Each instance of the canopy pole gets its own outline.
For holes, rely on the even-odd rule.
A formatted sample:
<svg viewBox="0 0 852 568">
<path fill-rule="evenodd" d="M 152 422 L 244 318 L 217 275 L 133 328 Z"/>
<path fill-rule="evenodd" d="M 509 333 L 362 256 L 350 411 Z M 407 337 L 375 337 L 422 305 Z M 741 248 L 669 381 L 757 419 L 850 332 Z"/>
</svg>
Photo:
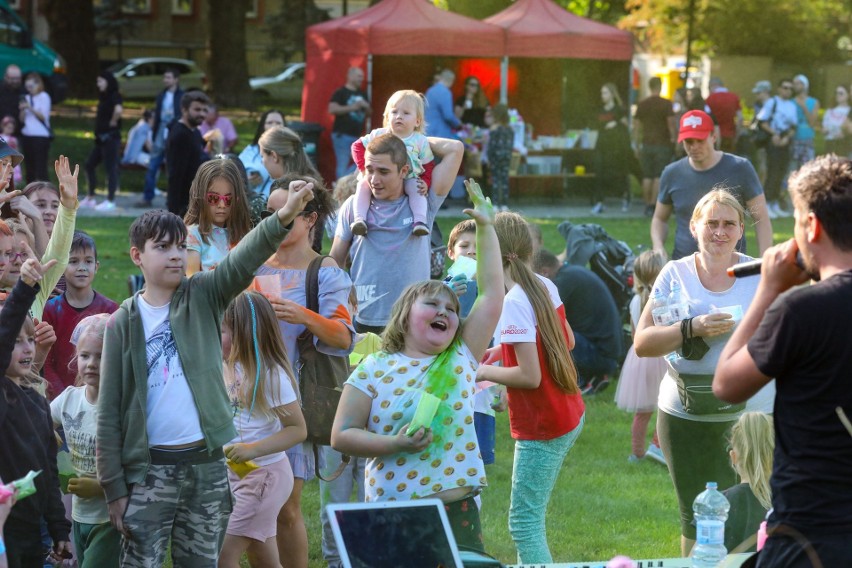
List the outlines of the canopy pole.
<svg viewBox="0 0 852 568">
<path fill-rule="evenodd" d="M 372 54 L 367 54 L 367 91 L 368 99 L 373 106 L 372 85 L 373 87 L 373 63 Z M 371 123 L 371 113 L 367 114 L 366 127 L 366 132 L 372 132 Z"/>
<path fill-rule="evenodd" d="M 508 97 L 507 93 L 508 89 L 508 73 L 509 63 L 508 56 L 504 56 L 501 61 L 500 70 L 500 103 L 508 105 Z"/>
</svg>

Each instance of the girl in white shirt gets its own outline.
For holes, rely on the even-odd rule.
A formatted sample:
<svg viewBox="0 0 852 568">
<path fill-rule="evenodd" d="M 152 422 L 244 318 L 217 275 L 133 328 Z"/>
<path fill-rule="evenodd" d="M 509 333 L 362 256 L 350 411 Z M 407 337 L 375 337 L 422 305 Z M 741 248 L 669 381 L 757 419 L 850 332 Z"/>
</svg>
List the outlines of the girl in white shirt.
<svg viewBox="0 0 852 568">
<path fill-rule="evenodd" d="M 48 181 L 48 156 L 52 134 L 50 126 L 51 98 L 49 94 L 45 92 L 43 80 L 39 74 L 31 73 L 26 76 L 25 87 L 27 94 L 22 96 L 19 104 L 20 120 L 22 124 L 21 137 L 22 152 L 25 157 L 25 176 L 27 184 L 37 181 Z"/>
<path fill-rule="evenodd" d="M 222 332 L 223 354 L 225 358 L 224 379 L 234 410 L 234 423 L 239 436 L 223 449 L 229 465 L 229 476 L 234 502 L 219 562 L 219 567 L 239 567 L 242 554 L 247 551 L 254 567 L 280 567 L 276 536 L 276 519 L 293 488 L 293 473 L 284 451 L 305 440 L 307 433 L 297 394 L 298 390 L 287 354 L 279 332 L 275 313 L 267 298 L 256 292 L 245 292 L 235 298 L 224 314 Z"/>
</svg>

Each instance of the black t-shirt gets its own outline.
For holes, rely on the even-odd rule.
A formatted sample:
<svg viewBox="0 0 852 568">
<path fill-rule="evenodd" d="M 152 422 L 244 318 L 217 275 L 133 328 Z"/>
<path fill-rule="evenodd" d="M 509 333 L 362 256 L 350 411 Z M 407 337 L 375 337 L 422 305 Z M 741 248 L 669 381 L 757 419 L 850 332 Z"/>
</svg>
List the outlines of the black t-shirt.
<svg viewBox="0 0 852 568">
<path fill-rule="evenodd" d="M 336 115 L 333 126 L 333 132 L 355 137 L 360 137 L 363 133 L 364 123 L 366 116 L 365 111 L 359 111 Z M 342 106 L 347 106 L 353 103 L 359 98 L 367 100 L 367 95 L 363 91 L 357 90 L 352 90 L 344 86 L 335 91 L 330 100 Z"/>
<path fill-rule="evenodd" d="M 0 84 L 0 119 L 6 116 L 13 116 L 18 124 L 20 122 L 19 117 L 19 109 L 20 97 L 25 94 L 23 86 L 16 89 L 10 89 L 4 84 Z"/>
<path fill-rule="evenodd" d="M 668 119 L 674 114 L 671 101 L 658 96 L 650 96 L 638 104 L 635 116 L 636 119 L 641 121 L 642 135 L 642 143 L 648 145 L 671 145 L 671 140 L 668 125 Z"/>
<path fill-rule="evenodd" d="M 475 126 L 482 128 L 486 126 L 485 118 L 487 107 L 478 107 L 476 106 L 466 107 L 466 98 L 463 94 L 455 100 L 455 106 L 459 106 L 464 108 L 460 121 L 464 124 L 472 124 Z"/>
<path fill-rule="evenodd" d="M 769 520 L 788 524 L 800 531 L 840 532 L 852 530 L 852 435 L 845 429 L 836 412 L 839 406 L 852 418 L 852 355 L 849 326 L 852 321 L 852 271 L 846 271 L 814 285 L 789 291 L 778 298 L 769 309 L 748 345 L 748 350 L 760 371 L 776 380 L 774 416 L 776 442 L 771 483 L 774 511 Z"/>
<path fill-rule="evenodd" d="M 96 113 L 95 130 L 95 135 L 115 131 L 120 131 L 121 127 L 121 121 L 119 120 L 116 126 L 111 126 L 110 123 L 115 107 L 122 104 L 122 97 L 117 91 L 99 100 Z"/>
<path fill-rule="evenodd" d="M 199 166 L 209 158 L 204 151 L 204 142 L 199 130 L 195 128 L 191 129 L 182 122 L 178 121 L 170 128 L 166 148 L 166 159 L 168 174 L 168 183 L 167 206 L 169 211 L 182 217 L 187 211 L 189 200 L 189 193 L 191 185 Z"/>
<path fill-rule="evenodd" d="M 580 333 L 596 347 L 601 355 L 617 360 L 621 354 L 621 322 L 616 305 L 607 287 L 598 276 L 585 267 L 569 265 L 563 265 L 553 279 L 565 308 L 566 318 L 573 331 Z"/>
<path fill-rule="evenodd" d="M 740 483 L 722 492 L 728 500 L 731 508 L 725 526 L 725 547 L 729 552 L 749 538 L 755 536 L 766 515 L 767 511 L 759 502 L 748 483 Z M 756 543 L 747 548 L 744 552 L 756 552 Z"/>
</svg>

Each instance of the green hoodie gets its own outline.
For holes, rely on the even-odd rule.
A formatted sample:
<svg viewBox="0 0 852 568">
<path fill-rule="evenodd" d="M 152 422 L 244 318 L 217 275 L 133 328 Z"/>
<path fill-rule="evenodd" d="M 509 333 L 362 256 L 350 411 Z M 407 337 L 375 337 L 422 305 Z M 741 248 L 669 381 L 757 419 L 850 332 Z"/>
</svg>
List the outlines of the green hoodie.
<svg viewBox="0 0 852 568">
<path fill-rule="evenodd" d="M 190 278 L 184 277 L 170 300 L 169 319 L 178 354 L 198 412 L 208 452 L 213 452 L 237 436 L 233 424 L 233 413 L 224 385 L 222 368 L 221 323 L 225 309 L 232 299 L 248 287 L 257 268 L 275 252 L 290 229 L 282 226 L 276 214 L 264 220 L 239 243 L 213 271 L 196 273 Z M 138 293 L 124 302 L 110 319 L 105 333 L 98 404 L 97 443 L 97 469 L 108 503 L 128 495 L 128 485 L 144 481 L 150 461 L 146 422 L 147 380 L 148 376 L 145 335 L 137 303 Z"/>
</svg>

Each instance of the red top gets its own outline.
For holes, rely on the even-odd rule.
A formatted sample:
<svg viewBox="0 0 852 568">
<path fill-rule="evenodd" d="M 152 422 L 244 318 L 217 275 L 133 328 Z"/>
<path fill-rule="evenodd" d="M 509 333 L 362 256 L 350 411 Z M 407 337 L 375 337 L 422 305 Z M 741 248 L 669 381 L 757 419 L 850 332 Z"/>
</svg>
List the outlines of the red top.
<svg viewBox="0 0 852 568">
<path fill-rule="evenodd" d="M 43 368 L 44 376 L 49 383 L 48 398 L 53 399 L 68 387 L 74 385 L 77 373 L 76 364 L 76 347 L 70 341 L 72 333 L 79 322 L 86 317 L 102 313 L 110 314 L 118 310 L 118 305 L 113 301 L 96 292 L 94 298 L 88 307 L 80 309 L 75 308 L 68 303 L 64 294 L 50 299 L 45 306 L 43 313 L 43 320 L 49 323 L 54 329 L 57 340 L 50 350 Z"/>
<path fill-rule="evenodd" d="M 508 388 L 510 428 L 513 439 L 525 440 L 548 440 L 562 436 L 575 429 L 579 424 L 585 409 L 581 394 L 570 395 L 564 392 L 550 375 L 545 362 L 545 354 L 541 336 L 535 323 L 531 304 L 522 289 L 516 285 L 507 293 L 500 325 L 502 356 L 502 366 L 513 367 L 518 365 L 513 343 L 530 342 L 534 338 L 537 348 L 541 374 L 541 381 L 537 389 Z M 549 280 L 540 279 L 548 289 L 552 299 L 559 302 L 555 309 L 562 326 L 563 335 L 568 345 L 568 326 L 563 305 L 558 299 L 558 292 Z"/>
<path fill-rule="evenodd" d="M 716 91 L 709 96 L 705 101 L 707 105 L 711 110 L 720 130 L 720 135 L 725 138 L 734 138 L 736 135 L 736 117 L 737 113 L 740 108 L 740 98 L 735 94 L 728 91 Z"/>
</svg>

